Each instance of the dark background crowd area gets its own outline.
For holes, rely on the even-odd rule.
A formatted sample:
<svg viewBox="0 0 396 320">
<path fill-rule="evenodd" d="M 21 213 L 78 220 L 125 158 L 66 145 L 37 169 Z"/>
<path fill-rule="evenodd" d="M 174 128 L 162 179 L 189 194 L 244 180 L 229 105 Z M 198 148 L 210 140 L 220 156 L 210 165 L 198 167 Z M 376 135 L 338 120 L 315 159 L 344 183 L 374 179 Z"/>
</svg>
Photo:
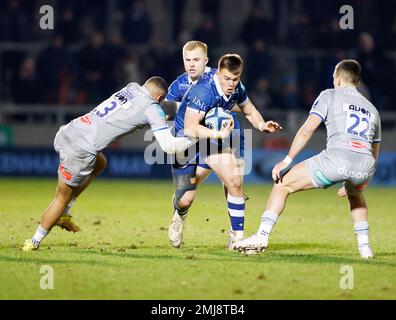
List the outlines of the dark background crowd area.
<svg viewBox="0 0 396 320">
<path fill-rule="evenodd" d="M 249 1 L 249 12 L 243 20 L 235 23 L 237 32 L 227 34 L 229 29 L 226 24 L 234 24 L 234 16 L 239 12 L 232 12 L 230 2 L 237 2 L 228 0 L 229 19 L 224 18 L 224 0 L 196 0 L 199 15 L 190 12 L 191 17 L 200 17 L 192 28 L 186 28 L 185 18 L 189 13 L 188 0 L 158 0 L 155 8 L 148 9 L 149 1 L 105 0 L 64 0 L 60 1 L 22 0 L 0 0 L 0 103 L 25 104 L 77 105 L 96 104 L 129 82 L 141 82 L 153 75 L 160 75 L 170 83 L 183 71 L 181 48 L 186 40 L 200 40 L 209 44 L 210 66 L 216 66 L 216 61 L 221 53 L 240 52 L 246 64 L 243 80 L 253 101 L 263 110 L 270 108 L 281 108 L 285 110 L 304 109 L 309 107 L 321 90 L 332 87 L 332 72 L 336 63 L 343 58 L 355 58 L 362 64 L 363 82 L 360 88 L 380 110 L 395 110 L 396 97 L 396 1 L 357 0 L 353 1 L 277 0 Z M 55 12 L 55 25 L 53 30 L 41 30 L 39 26 L 39 7 L 46 4 L 53 5 Z M 339 22 L 342 16 L 339 12 L 340 7 L 347 4 L 354 8 L 354 30 L 341 30 Z M 163 16 L 163 23 L 156 23 L 156 10 Z"/>
</svg>

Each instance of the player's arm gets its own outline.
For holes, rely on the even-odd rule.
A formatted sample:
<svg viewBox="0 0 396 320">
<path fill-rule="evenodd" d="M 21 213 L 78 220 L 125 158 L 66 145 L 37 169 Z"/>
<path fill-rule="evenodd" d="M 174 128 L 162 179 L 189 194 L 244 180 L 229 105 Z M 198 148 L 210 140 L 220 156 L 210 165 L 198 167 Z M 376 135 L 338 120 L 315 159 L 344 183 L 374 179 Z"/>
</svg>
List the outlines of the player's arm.
<svg viewBox="0 0 396 320">
<path fill-rule="evenodd" d="M 160 105 L 156 104 L 152 104 L 145 112 L 146 122 L 150 127 L 153 133 L 160 145 L 161 149 L 167 153 L 172 154 L 178 153 L 182 152 L 195 143 L 197 143 L 195 139 L 184 137 L 174 137 L 166 121 L 166 116 Z"/>
<path fill-rule="evenodd" d="M 186 111 L 184 123 L 185 124 L 184 133 L 187 136 L 195 138 L 204 139 L 224 139 L 228 137 L 231 133 L 233 126 L 233 121 L 231 120 L 223 130 L 219 131 L 210 129 L 200 124 L 200 122 L 204 119 L 205 115 L 204 113 L 192 108 L 187 107 Z"/>
<path fill-rule="evenodd" d="M 317 128 L 318 128 L 322 121 L 322 118 L 315 114 L 310 114 L 306 121 L 301 127 L 297 133 L 293 141 L 290 149 L 287 156 L 280 162 L 275 165 L 272 172 L 272 177 L 275 182 L 281 178 L 281 171 L 285 169 L 290 165 L 293 160 L 304 148 L 311 138 Z"/>
<path fill-rule="evenodd" d="M 169 154 L 173 154 L 180 153 L 184 151 L 197 142 L 197 139 L 193 138 L 183 137 L 174 137 L 171 132 L 170 128 L 165 128 L 161 130 L 153 130 L 154 135 L 160 146 L 163 151 Z"/>
<path fill-rule="evenodd" d="M 249 99 L 247 99 L 244 103 L 243 105 L 239 105 L 238 108 L 243 111 L 242 112 L 250 123 L 257 129 L 261 132 L 272 133 L 283 129 L 282 128 L 277 122 L 272 121 L 268 121 L 266 122 L 260 113 L 257 109 Z M 233 107 L 233 111 L 238 111 L 238 109 L 234 108 Z"/>
</svg>

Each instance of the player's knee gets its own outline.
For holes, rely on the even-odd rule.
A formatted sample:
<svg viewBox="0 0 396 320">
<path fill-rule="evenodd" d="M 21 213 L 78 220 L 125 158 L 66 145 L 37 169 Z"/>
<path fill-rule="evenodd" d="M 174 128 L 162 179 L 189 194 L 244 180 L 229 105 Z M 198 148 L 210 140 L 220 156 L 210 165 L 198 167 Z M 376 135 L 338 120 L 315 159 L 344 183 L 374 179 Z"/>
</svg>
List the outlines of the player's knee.
<svg viewBox="0 0 396 320">
<path fill-rule="evenodd" d="M 233 194 L 234 193 L 240 193 L 242 190 L 242 181 L 240 177 L 241 176 L 234 176 L 230 178 L 225 182 L 226 189 L 227 188 L 229 193 Z"/>
<path fill-rule="evenodd" d="M 296 191 L 292 184 L 289 182 L 288 182 L 283 181 L 279 183 L 274 185 L 274 189 L 283 193 L 291 194 L 292 193 L 296 192 Z"/>
<path fill-rule="evenodd" d="M 195 192 L 191 191 L 189 191 L 185 193 L 184 194 L 180 199 L 178 199 L 177 203 L 180 208 L 185 209 L 189 208 L 192 204 L 195 198 Z"/>
<path fill-rule="evenodd" d="M 73 192 L 73 188 L 65 184 L 63 185 L 59 185 L 55 196 L 55 201 L 62 205 L 63 204 L 68 204 L 72 197 Z"/>
</svg>

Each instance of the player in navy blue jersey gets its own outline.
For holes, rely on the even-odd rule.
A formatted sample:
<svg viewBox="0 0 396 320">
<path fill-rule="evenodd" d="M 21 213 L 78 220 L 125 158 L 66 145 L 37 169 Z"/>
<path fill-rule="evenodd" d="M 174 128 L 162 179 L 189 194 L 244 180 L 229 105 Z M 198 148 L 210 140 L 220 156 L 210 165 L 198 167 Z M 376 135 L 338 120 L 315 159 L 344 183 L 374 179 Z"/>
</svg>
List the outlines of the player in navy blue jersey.
<svg viewBox="0 0 396 320">
<path fill-rule="evenodd" d="M 207 66 L 208 60 L 208 48 L 205 43 L 198 41 L 189 41 L 184 45 L 182 50 L 185 73 L 181 74 L 170 86 L 166 98 L 169 101 L 175 102 L 178 108 L 184 96 L 190 87 L 196 84 L 199 79 L 203 75 L 211 77 L 216 73 L 217 69 L 213 68 Z M 232 131 L 231 142 L 234 152 L 237 158 L 237 164 L 241 175 L 242 183 L 244 176 L 245 169 L 244 152 L 244 147 L 245 141 L 243 131 L 240 125 L 237 112 L 231 112 L 234 124 L 234 130 Z M 199 176 L 205 180 L 208 175 L 212 172 L 211 168 L 205 163 L 200 163 L 197 168 Z M 227 199 L 228 192 L 227 188 L 224 184 L 224 194 Z M 230 234 L 233 231 L 231 225 Z"/>
<path fill-rule="evenodd" d="M 271 121 L 266 122 L 249 99 L 245 87 L 240 81 L 243 69 L 243 60 L 238 54 L 228 54 L 220 58 L 217 71 L 213 76 L 205 73 L 201 76 L 195 85 L 190 87 L 181 102 L 175 121 L 176 136 L 186 136 L 204 139 L 210 139 L 213 145 L 216 141 L 225 139 L 230 133 L 230 127 L 226 127 L 224 131 L 215 131 L 200 124 L 209 110 L 216 107 L 229 111 L 241 111 L 252 125 L 262 132 L 272 133 L 281 129 L 278 123 Z M 184 221 L 195 197 L 196 186 L 204 180 L 210 172 L 205 166 L 215 172 L 228 190 L 227 198 L 228 210 L 230 217 L 232 229 L 232 233 L 228 248 L 232 249 L 236 242 L 243 238 L 245 201 L 243 192 L 241 176 L 235 155 L 230 147 L 217 152 L 203 153 L 201 148 L 198 152 L 190 152 L 184 160 L 176 159 L 172 169 L 176 191 L 174 197 L 174 213 L 169 230 L 169 236 L 171 243 L 174 247 L 179 247 L 182 241 Z"/>
</svg>

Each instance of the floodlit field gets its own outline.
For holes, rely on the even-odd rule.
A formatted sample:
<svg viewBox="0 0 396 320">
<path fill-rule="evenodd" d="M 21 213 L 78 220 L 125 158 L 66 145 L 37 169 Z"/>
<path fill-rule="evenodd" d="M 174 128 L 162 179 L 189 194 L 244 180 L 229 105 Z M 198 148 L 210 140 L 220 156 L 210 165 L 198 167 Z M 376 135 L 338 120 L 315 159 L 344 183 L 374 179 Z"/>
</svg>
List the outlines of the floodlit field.
<svg viewBox="0 0 396 320">
<path fill-rule="evenodd" d="M 0 187 L 0 299 L 302 299 L 396 299 L 396 227 L 395 189 L 369 188 L 366 193 L 370 211 L 370 227 L 372 243 L 376 258 L 370 262 L 359 259 L 347 201 L 336 196 L 336 187 L 326 191 L 311 191 L 291 196 L 285 212 L 275 229 L 269 250 L 262 255 L 246 256 L 225 250 L 228 234 L 229 223 L 221 185 L 203 185 L 190 212 L 185 229 L 185 243 L 181 249 L 171 249 L 167 236 L 167 228 L 171 218 L 171 198 L 173 190 L 172 182 L 138 182 L 98 180 L 80 197 L 72 212 L 83 231 L 73 235 L 55 227 L 37 252 L 22 252 L 21 248 L 25 239 L 32 237 L 42 212 L 52 199 L 55 188 L 55 180 L 1 179 Z M 249 185 L 244 189 L 249 196 L 246 214 L 246 235 L 255 232 L 270 190 L 269 186 Z M 46 273 L 40 274 L 41 266 L 51 266 L 54 272 L 54 289 L 46 290 L 40 289 L 40 280 Z M 353 290 L 340 289 L 343 275 L 340 271 L 346 264 L 353 268 Z"/>
</svg>

